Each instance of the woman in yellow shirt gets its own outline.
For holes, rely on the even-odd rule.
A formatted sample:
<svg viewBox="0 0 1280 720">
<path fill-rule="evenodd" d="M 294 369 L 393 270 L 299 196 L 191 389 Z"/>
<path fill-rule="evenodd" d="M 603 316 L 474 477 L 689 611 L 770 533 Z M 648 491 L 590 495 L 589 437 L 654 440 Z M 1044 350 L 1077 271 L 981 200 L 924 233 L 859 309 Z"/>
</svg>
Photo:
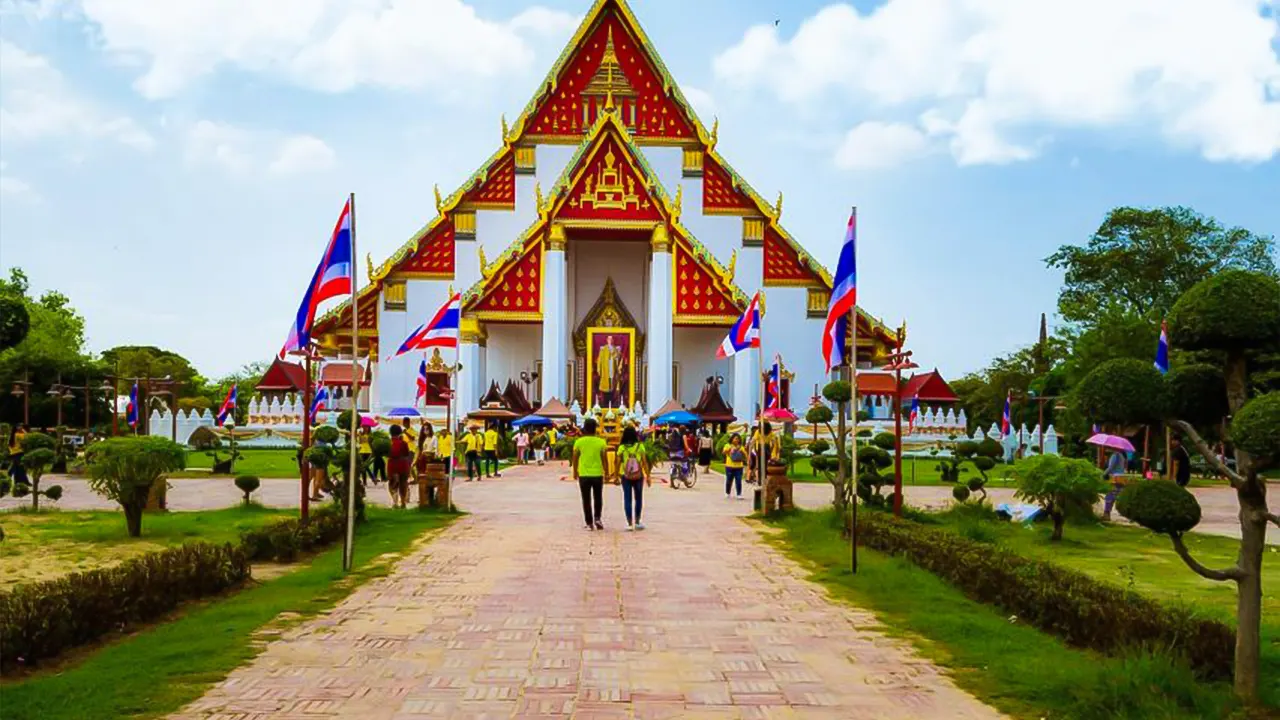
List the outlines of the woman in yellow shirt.
<svg viewBox="0 0 1280 720">
<path fill-rule="evenodd" d="M 760 453 L 764 452 L 764 460 L 766 464 L 771 460 L 780 456 L 780 442 L 777 435 L 772 434 L 770 422 L 762 422 L 763 438 L 759 427 L 754 429 L 750 443 L 751 455 L 751 463 L 749 476 L 755 478 L 759 483 L 761 478 L 756 478 L 760 469 Z"/>
<path fill-rule="evenodd" d="M 744 468 L 748 458 L 746 450 L 743 446 L 741 434 L 735 433 L 730 438 L 728 443 L 724 448 L 724 460 L 726 484 L 725 489 L 726 498 L 731 497 L 731 489 L 736 485 L 736 497 L 742 499 L 742 482 Z"/>
<path fill-rule="evenodd" d="M 15 485 L 25 485 L 29 482 L 23 462 L 24 455 L 23 442 L 27 433 L 26 425 L 15 425 L 11 430 L 8 449 L 10 466 L 9 471 L 12 480 Z"/>
<path fill-rule="evenodd" d="M 448 428 L 444 428 L 437 437 L 436 442 L 436 450 L 437 456 L 444 464 L 446 473 L 451 472 L 453 461 L 453 438 Z"/>
</svg>

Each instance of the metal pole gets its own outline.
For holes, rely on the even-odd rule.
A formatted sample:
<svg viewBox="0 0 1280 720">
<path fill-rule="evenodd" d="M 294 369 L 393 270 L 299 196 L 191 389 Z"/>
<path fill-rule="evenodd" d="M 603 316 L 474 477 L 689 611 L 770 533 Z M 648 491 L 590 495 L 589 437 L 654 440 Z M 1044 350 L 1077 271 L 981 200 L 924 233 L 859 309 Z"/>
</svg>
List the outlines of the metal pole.
<svg viewBox="0 0 1280 720">
<path fill-rule="evenodd" d="M 310 497 L 309 486 L 310 466 L 305 454 L 310 449 L 311 407 L 313 401 L 312 392 L 312 360 L 309 342 L 304 349 L 304 367 L 305 381 L 303 391 L 302 418 L 301 459 L 299 465 L 301 475 L 300 488 L 300 520 L 305 523 L 309 518 L 309 509 Z"/>
<path fill-rule="evenodd" d="M 455 385 L 459 365 L 461 337 L 455 347 L 455 363 L 449 375 L 448 385 L 449 395 L 446 407 L 446 430 L 450 438 L 450 453 L 447 459 L 448 469 L 448 489 L 449 505 L 448 510 L 452 511 L 454 507 L 453 498 L 453 490 L 455 473 L 456 469 L 454 459 L 456 455 L 456 447 L 457 437 L 453 432 L 453 413 L 456 394 Z"/>
<path fill-rule="evenodd" d="M 895 438 L 894 472 L 895 482 L 895 493 L 893 505 L 893 512 L 895 517 L 902 517 L 902 434 L 901 415 L 902 403 L 901 370 L 906 358 L 902 358 L 904 338 L 901 328 L 899 327 L 897 352 L 900 358 L 895 363 L 895 390 L 894 394 Z"/>
<path fill-rule="evenodd" d="M 351 385 L 352 391 L 351 414 L 351 425 L 348 442 L 349 460 L 347 483 L 346 529 L 343 558 L 343 571 L 351 571 L 354 546 L 354 527 L 355 513 L 354 506 L 356 494 L 358 448 L 357 433 L 360 424 L 357 398 L 359 390 L 357 371 L 359 367 L 358 360 L 358 289 L 356 263 L 356 225 L 354 193 L 350 193 L 348 201 L 352 266 L 351 289 L 352 329 Z"/>
<path fill-rule="evenodd" d="M 852 431 L 853 443 L 850 450 L 851 468 L 851 529 L 851 570 L 855 575 L 857 571 L 857 540 L 858 536 L 857 523 L 857 491 L 858 463 L 856 442 L 858 418 L 856 407 L 858 397 L 856 368 L 857 340 L 857 306 L 855 298 L 854 306 L 850 309 L 848 334 L 850 338 L 850 350 L 848 361 L 850 376 L 851 393 L 850 404 L 853 415 Z M 852 209 L 856 224 L 856 205 Z"/>
<path fill-rule="evenodd" d="M 53 388 L 55 392 L 56 410 L 56 435 L 58 450 L 60 453 L 62 449 L 63 430 L 63 419 L 62 415 L 63 397 L 62 399 L 63 386 L 60 372 L 57 376 L 57 381 Z"/>
<path fill-rule="evenodd" d="M 757 350 L 758 368 L 757 377 L 760 386 L 757 424 L 760 440 L 760 446 L 758 450 L 758 468 L 762 498 L 762 511 L 766 516 L 770 514 L 770 509 L 772 502 L 768 486 L 766 448 L 767 439 L 764 430 L 765 389 L 763 359 L 763 345 L 762 338 L 757 337 Z M 757 304 L 757 313 L 760 311 Z"/>
</svg>

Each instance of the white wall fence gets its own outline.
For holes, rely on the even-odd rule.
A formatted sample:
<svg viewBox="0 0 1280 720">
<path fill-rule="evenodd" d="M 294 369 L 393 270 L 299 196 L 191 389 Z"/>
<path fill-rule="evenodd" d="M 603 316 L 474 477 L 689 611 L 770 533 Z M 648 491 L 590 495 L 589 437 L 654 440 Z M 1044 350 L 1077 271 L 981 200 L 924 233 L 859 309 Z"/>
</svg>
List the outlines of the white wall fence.
<svg viewBox="0 0 1280 720">
<path fill-rule="evenodd" d="M 240 429 L 247 430 L 272 429 L 295 433 L 302 432 L 303 407 L 300 396 L 288 395 L 283 400 L 256 398 L 249 402 L 247 424 Z M 187 445 L 192 434 L 200 427 L 215 427 L 217 414 L 208 410 L 181 410 L 177 413 L 176 434 L 172 416 L 167 408 L 152 411 L 148 420 L 149 435 L 168 438 Z M 249 440 L 237 441 L 237 445 L 244 447 L 261 447 L 282 448 L 297 447 L 297 442 L 287 438 L 268 434 Z M 350 398 L 342 398 L 337 401 L 338 408 L 332 411 L 318 413 L 318 420 L 323 424 L 335 424 L 338 412 L 350 406 Z"/>
</svg>

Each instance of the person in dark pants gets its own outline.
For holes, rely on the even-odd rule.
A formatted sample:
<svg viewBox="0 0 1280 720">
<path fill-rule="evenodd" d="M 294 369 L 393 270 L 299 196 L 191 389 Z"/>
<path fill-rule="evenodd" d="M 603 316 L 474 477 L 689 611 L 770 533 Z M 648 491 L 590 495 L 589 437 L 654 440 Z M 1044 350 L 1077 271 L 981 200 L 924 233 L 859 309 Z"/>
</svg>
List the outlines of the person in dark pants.
<svg viewBox="0 0 1280 720">
<path fill-rule="evenodd" d="M 1172 476 L 1177 484 L 1182 487 L 1187 487 L 1190 481 L 1191 475 L 1191 461 L 1189 453 L 1182 443 L 1180 438 L 1174 437 L 1172 440 Z"/>
<path fill-rule="evenodd" d="M 572 457 L 573 478 L 578 481 L 580 490 L 586 529 L 603 530 L 602 515 L 605 441 L 596 435 L 597 423 L 595 419 L 589 418 L 583 423 L 582 434 L 574 443 Z"/>
<path fill-rule="evenodd" d="M 468 481 L 479 480 L 483 477 L 480 460 L 484 444 L 484 438 L 480 434 L 477 428 L 473 427 L 468 434 L 463 437 L 464 449 Z"/>
<path fill-rule="evenodd" d="M 650 467 L 643 447 L 640 443 L 637 429 L 629 426 L 623 430 L 617 453 L 617 467 L 623 491 L 624 509 L 627 522 L 627 531 L 644 530 L 645 526 L 641 520 L 643 508 L 643 487 L 651 484 Z"/>
</svg>

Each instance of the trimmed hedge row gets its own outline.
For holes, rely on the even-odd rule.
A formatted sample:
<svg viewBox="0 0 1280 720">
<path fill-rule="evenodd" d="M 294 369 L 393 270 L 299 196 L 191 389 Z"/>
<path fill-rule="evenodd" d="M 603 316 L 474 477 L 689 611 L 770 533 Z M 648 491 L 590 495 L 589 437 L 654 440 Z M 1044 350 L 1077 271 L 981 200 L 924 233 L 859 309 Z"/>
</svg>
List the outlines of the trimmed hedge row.
<svg viewBox="0 0 1280 720">
<path fill-rule="evenodd" d="M 249 560 L 273 560 L 279 562 L 293 562 L 300 553 L 305 553 L 341 539 L 345 530 L 345 519 L 340 506 L 335 503 L 317 508 L 311 512 L 309 521 L 304 525 L 296 518 L 284 519 L 241 534 L 241 547 Z"/>
<path fill-rule="evenodd" d="M 947 581 L 975 601 L 993 605 L 1017 616 L 1018 621 L 1059 637 L 1072 645 L 1111 654 L 1132 647 L 1171 651 L 1186 658 L 1193 669 L 1205 678 L 1230 678 L 1232 671 L 1235 636 L 1233 628 L 1182 608 L 1166 606 L 1138 594 L 1092 578 L 1080 572 L 1047 562 L 1024 557 L 988 544 L 979 543 L 944 529 L 927 527 L 880 513 L 859 513 L 859 541 L 863 545 L 888 554 L 903 557 Z"/>
<path fill-rule="evenodd" d="M 117 566 L 71 574 L 63 577 L 19 586 L 0 595 L 0 671 L 33 664 L 104 635 L 156 617 L 171 610 L 184 601 L 210 596 L 241 584 L 250 577 L 249 559 L 241 548 L 226 544 L 192 543 L 127 560 Z"/>
</svg>

